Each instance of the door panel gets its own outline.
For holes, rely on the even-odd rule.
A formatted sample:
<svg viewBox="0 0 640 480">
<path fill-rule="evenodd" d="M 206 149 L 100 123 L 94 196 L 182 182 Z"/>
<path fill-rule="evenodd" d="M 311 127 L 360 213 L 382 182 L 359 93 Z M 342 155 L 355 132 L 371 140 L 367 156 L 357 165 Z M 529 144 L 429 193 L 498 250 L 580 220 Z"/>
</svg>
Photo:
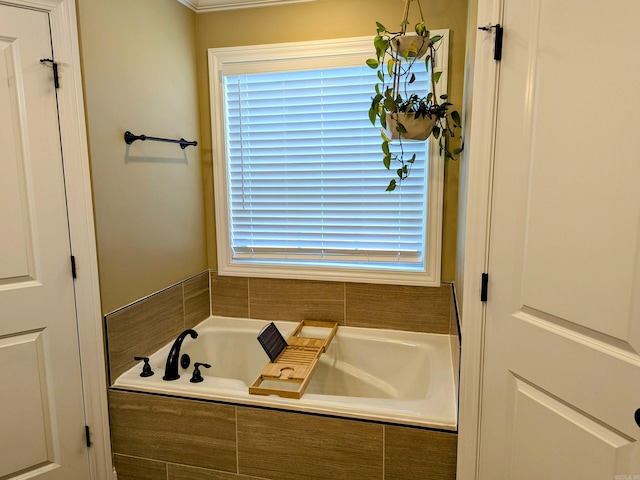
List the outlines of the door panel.
<svg viewBox="0 0 640 480">
<path fill-rule="evenodd" d="M 89 459 L 84 437 L 84 410 L 73 280 L 70 269 L 70 245 L 56 98 L 51 65 L 39 60 L 53 57 L 48 13 L 0 4 L 0 233 L 0 382 L 0 478 L 30 478 L 46 480 L 90 479 Z"/>
<path fill-rule="evenodd" d="M 42 331 L 18 334 L 0 339 L 0 365 L 19 366 L 19 368 L 0 368 L 0 384 L 21 387 L 8 389 L 2 395 L 3 404 L 2 432 L 21 432 L 21 436 L 31 439 L 28 448 L 21 442 L 7 442 L 0 451 L 0 477 L 25 470 L 38 465 L 48 465 L 55 462 L 50 442 L 53 437 L 51 421 L 47 406 L 53 400 L 49 396 L 46 388 L 48 377 L 44 359 Z"/>
<path fill-rule="evenodd" d="M 31 214 L 27 197 L 30 190 L 26 183 L 27 160 L 23 146 L 27 145 L 27 139 L 23 128 L 26 115 L 18 42 L 17 38 L 0 37 L 0 78 L 7 81 L 0 85 L 0 119 L 0 145 L 2 145 L 2 160 L 0 180 L 0 201 L 3 207 L 0 211 L 0 224 L 3 228 L 3 233 L 0 237 L 0 251 L 13 253 L 0 256 L 0 285 L 11 283 L 20 278 L 33 277 L 34 256 L 31 232 Z"/>
<path fill-rule="evenodd" d="M 521 379 L 514 377 L 513 386 L 515 390 L 515 410 L 519 413 L 514 417 L 513 434 L 514 451 L 510 469 L 510 478 L 533 480 L 560 478 L 576 478 L 588 480 L 614 479 L 610 473 L 616 471 L 616 465 L 620 462 L 628 463 L 633 452 L 633 439 L 626 436 L 592 418 L 583 412 L 576 410 L 570 405 Z M 583 462 L 584 458 L 598 459 L 598 462 Z M 562 461 L 549 462 L 549 458 L 556 458 Z"/>
<path fill-rule="evenodd" d="M 487 307 L 480 450 L 480 478 L 489 480 L 590 478 L 612 479 L 617 475 L 640 475 L 640 431 L 633 414 L 640 406 L 640 176 L 640 96 L 636 93 L 640 75 L 640 52 L 633 44 L 640 4 L 634 0 L 615 0 L 606 4 L 568 0 L 504 0 L 504 52 L 500 70 L 489 262 L 490 287 Z M 604 25 L 615 25 L 615 35 L 600 34 Z"/>
</svg>

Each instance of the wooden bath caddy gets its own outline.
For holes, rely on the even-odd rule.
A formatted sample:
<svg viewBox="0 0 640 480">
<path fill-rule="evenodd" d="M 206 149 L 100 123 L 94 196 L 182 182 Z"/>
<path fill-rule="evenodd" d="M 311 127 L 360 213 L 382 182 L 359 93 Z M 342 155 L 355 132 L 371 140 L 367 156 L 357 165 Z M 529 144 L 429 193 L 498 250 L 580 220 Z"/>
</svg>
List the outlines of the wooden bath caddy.
<svg viewBox="0 0 640 480">
<path fill-rule="evenodd" d="M 306 389 L 316 368 L 319 358 L 326 350 L 334 337 L 338 327 L 336 322 L 305 320 L 298 324 L 296 328 L 287 340 L 287 345 L 275 359 L 267 364 L 259 375 L 249 388 L 249 394 L 270 395 L 277 395 L 282 397 L 299 399 Z M 303 327 L 319 327 L 329 329 L 327 336 L 322 338 L 305 337 L 301 335 Z M 269 387 L 261 386 L 264 381 L 270 383 Z M 297 384 L 297 389 L 285 388 L 286 386 L 295 388 Z M 282 381 L 282 388 L 277 387 Z"/>
</svg>

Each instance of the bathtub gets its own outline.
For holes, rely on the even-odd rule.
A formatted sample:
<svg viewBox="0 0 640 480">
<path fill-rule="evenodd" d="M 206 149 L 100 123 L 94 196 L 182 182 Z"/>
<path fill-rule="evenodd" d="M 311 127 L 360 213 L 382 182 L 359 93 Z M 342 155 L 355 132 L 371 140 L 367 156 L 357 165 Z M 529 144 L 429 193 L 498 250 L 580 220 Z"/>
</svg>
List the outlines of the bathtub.
<svg viewBox="0 0 640 480">
<path fill-rule="evenodd" d="M 248 387 L 260 373 L 269 360 L 256 338 L 261 329 L 269 322 L 257 320 L 220 317 L 213 316 L 193 328 L 200 334 L 197 339 L 185 338 L 180 354 L 189 354 L 192 364 L 186 369 L 180 368 L 180 378 L 173 381 L 163 381 L 165 363 L 171 343 L 154 353 L 149 361 L 155 375 L 141 378 L 142 362 L 117 378 L 112 387 L 128 391 L 136 391 L 286 410 L 433 428 L 455 431 L 457 427 L 456 387 L 454 377 L 450 340 L 448 335 L 431 334 L 341 326 L 326 352 L 322 356 L 311 381 L 302 398 L 296 399 L 249 394 Z M 202 368 L 203 383 L 190 383 L 194 362 L 211 363 L 211 369 Z M 274 322 L 286 339 L 298 323 L 292 322 Z"/>
</svg>

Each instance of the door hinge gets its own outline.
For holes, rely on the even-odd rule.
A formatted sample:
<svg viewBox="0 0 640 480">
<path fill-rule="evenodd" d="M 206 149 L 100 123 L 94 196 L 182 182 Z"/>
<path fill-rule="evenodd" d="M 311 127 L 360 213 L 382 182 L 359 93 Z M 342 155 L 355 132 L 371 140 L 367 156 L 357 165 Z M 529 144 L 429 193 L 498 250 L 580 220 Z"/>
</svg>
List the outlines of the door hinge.
<svg viewBox="0 0 640 480">
<path fill-rule="evenodd" d="M 504 28 L 499 24 L 493 25 L 489 24 L 478 28 L 478 29 L 486 32 L 487 31 L 495 30 L 494 47 L 494 60 L 501 61 L 502 57 L 502 50 L 503 42 Z"/>
<path fill-rule="evenodd" d="M 488 283 L 489 275 L 486 273 L 482 273 L 481 284 L 481 295 L 480 299 L 482 303 L 487 301 L 488 289 Z"/>
<path fill-rule="evenodd" d="M 71 271 L 73 279 L 77 279 L 76 268 L 75 256 L 71 255 Z"/>
<path fill-rule="evenodd" d="M 87 448 L 90 448 L 92 444 L 90 436 L 91 435 L 90 431 L 90 427 L 87 425 L 85 425 L 85 434 L 86 444 Z"/>
<path fill-rule="evenodd" d="M 53 73 L 54 87 L 58 90 L 59 86 L 58 64 L 52 59 L 51 59 L 41 59 L 40 62 L 43 63 L 50 63 L 52 66 Z"/>
</svg>

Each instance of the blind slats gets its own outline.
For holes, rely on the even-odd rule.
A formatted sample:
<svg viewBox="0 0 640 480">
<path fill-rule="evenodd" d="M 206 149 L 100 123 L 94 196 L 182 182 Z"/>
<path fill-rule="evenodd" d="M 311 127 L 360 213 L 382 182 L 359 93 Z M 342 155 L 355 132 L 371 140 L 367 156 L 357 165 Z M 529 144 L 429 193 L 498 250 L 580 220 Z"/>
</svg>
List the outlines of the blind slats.
<svg viewBox="0 0 640 480">
<path fill-rule="evenodd" d="M 403 142 L 404 153 L 418 156 L 411 175 L 397 192 L 388 194 L 384 190 L 395 169 L 388 171 L 382 167 L 379 130 L 371 126 L 367 115 L 375 81 L 375 72 L 364 65 L 349 67 L 239 75 L 223 75 L 231 231 L 231 245 L 234 259 L 241 261 L 277 261 L 299 263 L 359 263 L 416 265 L 424 262 L 426 238 L 426 181 L 427 145 L 423 142 Z M 414 86 L 421 91 L 429 91 L 427 74 L 422 72 Z"/>
</svg>

